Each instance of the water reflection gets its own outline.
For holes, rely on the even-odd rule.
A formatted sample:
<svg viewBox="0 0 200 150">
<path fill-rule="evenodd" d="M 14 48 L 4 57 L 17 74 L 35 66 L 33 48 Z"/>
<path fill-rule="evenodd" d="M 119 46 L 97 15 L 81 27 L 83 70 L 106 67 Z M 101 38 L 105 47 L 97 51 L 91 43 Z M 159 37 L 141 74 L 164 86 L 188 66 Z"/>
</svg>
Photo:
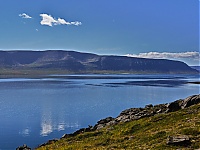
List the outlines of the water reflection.
<svg viewBox="0 0 200 150">
<path fill-rule="evenodd" d="M 51 121 L 47 122 L 41 122 L 41 128 L 40 135 L 43 136 L 47 136 L 51 133 L 55 131 L 62 131 L 67 129 L 68 128 L 80 128 L 80 124 L 78 123 L 58 123 L 57 125 L 56 121 L 54 125 Z"/>
<path fill-rule="evenodd" d="M 45 79 L 44 78 L 30 79 L 0 79 L 0 116 L 1 120 L 0 131 L 1 135 L 0 144 L 0 149 L 13 149 L 25 143 L 33 147 L 54 138 L 59 138 L 64 134 L 73 132 L 83 127 L 87 127 L 88 124 L 93 125 L 100 119 L 110 116 L 115 117 L 123 110 L 132 107 L 142 107 L 150 103 L 154 105 L 156 104 L 169 102 L 177 99 L 184 98 L 191 95 L 199 93 L 199 85 L 187 84 L 190 81 L 199 81 L 199 76 L 186 76 L 182 77 L 170 76 L 140 76 L 130 75 L 126 76 L 121 75 L 107 76 L 93 76 L 81 77 L 74 76 L 70 77 L 53 77 Z M 7 141 L 8 145 L 4 145 Z"/>
<path fill-rule="evenodd" d="M 61 123 L 59 124 L 58 125 L 58 129 L 56 130 L 60 131 L 65 130 L 65 123 Z"/>
<path fill-rule="evenodd" d="M 41 121 L 40 128 L 41 126 L 40 132 L 40 136 L 47 136 L 52 133 L 55 132 L 63 131 L 69 129 L 76 129 L 81 127 L 79 126 L 81 126 L 79 122 L 74 120 L 70 119 L 70 116 L 67 114 L 65 109 L 67 109 L 65 106 L 64 108 L 62 104 L 57 106 L 56 108 L 55 110 L 55 103 L 51 103 L 53 102 L 49 99 L 49 101 L 45 101 L 43 104 L 43 107 L 42 112 L 43 110 L 41 117 Z M 57 108 L 58 106 L 59 110 L 57 110 Z"/>
<path fill-rule="evenodd" d="M 42 122 L 41 125 L 41 130 L 40 135 L 42 136 L 46 136 L 52 132 L 53 132 L 53 128 L 51 122 Z"/>
<path fill-rule="evenodd" d="M 30 136 L 31 130 L 31 129 L 27 127 L 28 128 L 26 128 L 19 132 L 19 134 L 25 137 L 28 136 Z"/>
<path fill-rule="evenodd" d="M 129 85 L 140 86 L 152 86 L 167 87 L 174 87 L 183 86 L 183 85 L 188 83 L 188 81 L 186 80 L 147 80 L 145 81 L 132 81 L 117 83 L 105 83 L 105 85 L 127 85 L 131 86 Z"/>
</svg>

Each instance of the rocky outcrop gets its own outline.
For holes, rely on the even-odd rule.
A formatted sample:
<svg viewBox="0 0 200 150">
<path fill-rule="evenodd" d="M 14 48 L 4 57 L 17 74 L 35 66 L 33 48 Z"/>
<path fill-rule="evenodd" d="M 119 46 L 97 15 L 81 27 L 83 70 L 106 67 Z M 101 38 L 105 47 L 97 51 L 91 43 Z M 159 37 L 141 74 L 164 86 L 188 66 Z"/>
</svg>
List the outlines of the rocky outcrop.
<svg viewBox="0 0 200 150">
<path fill-rule="evenodd" d="M 47 145 L 49 145 L 58 141 L 60 139 L 54 139 L 47 141 L 47 142 L 40 145 L 39 147 Z"/>
<path fill-rule="evenodd" d="M 183 101 L 181 105 L 182 110 L 183 109 L 187 107 L 192 106 L 192 105 L 200 103 L 200 95 L 194 95 L 189 97 L 184 100 Z"/>
<path fill-rule="evenodd" d="M 107 117 L 107 118 L 99 120 L 96 125 L 91 129 L 96 130 L 98 130 L 106 126 L 110 125 L 115 124 L 115 119 L 111 117 Z"/>
<path fill-rule="evenodd" d="M 63 139 L 64 138 L 71 136 L 74 136 L 81 133 L 93 131 L 101 129 L 107 126 L 109 126 L 117 124 L 121 122 L 128 122 L 146 117 L 154 116 L 154 115 L 167 113 L 177 111 L 193 105 L 196 104 L 200 103 L 200 93 L 199 95 L 195 95 L 188 97 L 185 99 L 176 100 L 176 101 L 166 104 L 162 104 L 154 105 L 154 106 L 151 104 L 145 106 L 145 108 L 133 108 L 127 109 L 121 112 L 116 118 L 108 117 L 104 119 L 99 120 L 94 126 L 89 126 L 88 128 L 84 128 L 80 129 L 75 132 L 71 134 L 67 134 L 63 135 Z"/>
<path fill-rule="evenodd" d="M 167 144 L 170 145 L 182 145 L 186 146 L 190 145 L 191 142 L 189 137 L 186 135 L 179 135 L 177 136 L 169 136 L 167 139 Z"/>
<path fill-rule="evenodd" d="M 187 107 L 192 106 L 192 105 L 200 103 L 200 95 L 192 95 L 194 96 L 190 96 L 185 99 L 181 99 L 174 102 L 168 104 L 167 108 L 168 108 L 167 112 L 171 112 L 186 108 Z"/>
<path fill-rule="evenodd" d="M 102 119 L 99 121 L 97 123 L 93 128 L 95 130 L 96 130 L 100 129 L 106 126 L 113 125 L 117 124 L 121 122 L 127 122 L 140 119 L 146 117 L 153 116 L 157 114 L 161 114 L 171 112 L 177 111 L 193 105 L 196 104 L 200 103 L 200 95 L 195 95 L 188 97 L 185 99 L 176 100 L 176 101 L 166 104 L 161 104 L 153 106 L 152 104 L 144 106 L 146 107 L 144 108 L 133 108 L 127 109 L 121 112 L 120 115 L 115 118 L 110 117 L 103 119 Z"/>
<path fill-rule="evenodd" d="M 75 132 L 71 134 L 65 134 L 61 137 L 63 138 L 67 138 L 73 136 L 75 136 L 82 133 L 87 132 L 98 130 L 99 130 L 107 126 L 109 126 L 117 124 L 123 122 L 129 122 L 135 120 L 141 119 L 141 118 L 153 116 L 159 114 L 163 114 L 171 112 L 181 110 L 179 109 L 184 109 L 187 107 L 200 103 L 200 93 L 199 95 L 195 95 L 188 97 L 185 99 L 176 100 L 176 101 L 166 104 L 153 105 L 151 104 L 145 106 L 145 108 L 133 108 L 127 109 L 121 112 L 116 118 L 108 117 L 104 119 L 99 120 L 94 126 L 88 126 L 88 128 L 84 128 L 80 129 Z M 187 144 L 191 141 L 190 140 L 187 136 L 181 135 L 183 136 L 169 136 L 167 142 L 167 144 L 172 144 L 176 145 Z M 41 146 L 47 145 L 52 142 L 57 142 L 55 140 L 51 140 L 46 143 L 42 144 Z"/>
<path fill-rule="evenodd" d="M 176 111 L 181 109 L 181 106 L 183 102 L 183 100 L 177 100 L 168 104 L 167 105 L 167 112 L 171 112 Z"/>
<path fill-rule="evenodd" d="M 15 149 L 18 150 L 31 150 L 30 146 L 29 148 L 25 143 L 24 145 L 17 148 Z"/>
<path fill-rule="evenodd" d="M 145 106 L 145 108 L 133 108 L 127 109 L 121 112 L 116 118 L 108 117 L 104 119 L 99 120 L 94 126 L 90 126 L 87 128 L 82 128 L 71 134 L 67 134 L 63 135 L 63 139 L 64 138 L 71 136 L 74 136 L 81 133 L 93 131 L 101 129 L 107 126 L 109 126 L 117 124 L 121 122 L 128 122 L 146 117 L 154 116 L 155 115 L 160 114 L 177 111 L 193 105 L 196 104 L 200 103 L 200 95 L 194 95 L 189 97 L 188 97 L 185 99 L 176 100 L 176 101 L 166 104 L 162 104 L 154 105 L 154 106 L 151 104 Z"/>
</svg>

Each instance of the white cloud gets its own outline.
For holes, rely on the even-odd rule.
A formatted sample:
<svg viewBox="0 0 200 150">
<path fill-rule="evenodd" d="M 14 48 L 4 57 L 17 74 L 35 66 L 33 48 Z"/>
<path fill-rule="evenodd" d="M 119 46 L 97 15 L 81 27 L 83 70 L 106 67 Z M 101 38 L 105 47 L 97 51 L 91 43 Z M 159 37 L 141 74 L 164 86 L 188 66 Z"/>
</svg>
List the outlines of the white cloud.
<svg viewBox="0 0 200 150">
<path fill-rule="evenodd" d="M 27 19 L 31 19 L 32 17 L 24 13 L 18 15 L 21 17 Z"/>
<path fill-rule="evenodd" d="M 42 16 L 42 20 L 41 23 L 40 21 L 41 25 L 45 25 L 52 26 L 52 25 L 57 23 L 57 21 L 50 15 L 44 14 L 40 14 L 41 18 Z"/>
<path fill-rule="evenodd" d="M 77 21 L 73 22 L 71 22 L 71 26 L 72 25 L 78 26 L 83 24 L 82 23 Z"/>
<path fill-rule="evenodd" d="M 199 52 L 195 52 L 196 51 L 192 52 L 183 52 L 177 53 L 161 52 L 163 53 L 157 52 L 150 52 L 146 53 L 132 54 L 128 54 L 124 56 L 132 57 L 147 58 L 163 59 L 179 59 L 186 58 L 195 60 L 199 60 L 200 56 Z"/>
<path fill-rule="evenodd" d="M 199 59 L 200 61 L 200 53 L 196 51 L 191 51 L 193 52 L 181 52 L 177 53 L 163 52 L 150 52 L 146 53 L 132 54 L 128 54 L 124 56 L 133 57 L 144 58 L 161 59 L 166 59 L 182 61 L 188 64 L 189 65 L 194 66 L 198 66 L 200 62 Z"/>
<path fill-rule="evenodd" d="M 45 14 L 40 14 L 41 18 L 42 16 L 42 20 L 41 23 L 40 21 L 41 25 L 45 25 L 53 27 L 51 26 L 56 25 L 73 25 L 77 26 L 82 25 L 82 23 L 77 21 L 69 22 L 64 19 L 60 18 L 57 19 L 52 17 L 51 15 Z"/>
<path fill-rule="evenodd" d="M 63 24 L 70 25 L 70 22 L 66 22 L 64 19 L 58 18 L 58 23 L 60 24 L 62 24 L 65 25 Z"/>
</svg>

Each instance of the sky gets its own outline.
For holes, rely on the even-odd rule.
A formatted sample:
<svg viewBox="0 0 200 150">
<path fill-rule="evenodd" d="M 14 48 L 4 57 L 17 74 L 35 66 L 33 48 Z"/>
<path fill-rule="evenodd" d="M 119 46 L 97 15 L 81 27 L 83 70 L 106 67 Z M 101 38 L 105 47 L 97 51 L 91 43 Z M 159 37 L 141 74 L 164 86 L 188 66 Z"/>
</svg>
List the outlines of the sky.
<svg viewBox="0 0 200 150">
<path fill-rule="evenodd" d="M 73 50 L 81 52 L 86 52 L 104 55 L 123 55 L 131 57 L 162 58 L 181 60 L 190 65 L 199 65 L 199 16 L 200 12 L 199 7 L 199 0 L 100 0 L 96 1 L 92 0 L 0 0 L 0 35 L 0 50 Z"/>
</svg>

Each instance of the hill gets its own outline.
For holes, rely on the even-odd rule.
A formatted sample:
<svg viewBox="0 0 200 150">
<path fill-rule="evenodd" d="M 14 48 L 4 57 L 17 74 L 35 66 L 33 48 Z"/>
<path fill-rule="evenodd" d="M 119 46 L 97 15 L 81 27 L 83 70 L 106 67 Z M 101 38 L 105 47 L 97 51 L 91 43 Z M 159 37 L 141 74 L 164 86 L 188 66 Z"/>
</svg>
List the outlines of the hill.
<svg viewBox="0 0 200 150">
<path fill-rule="evenodd" d="M 0 51 L 0 66 L 1 70 L 0 74 L 8 74 L 12 73 L 25 74 L 32 74 L 34 70 L 35 72 L 54 71 L 54 73 L 64 72 L 81 73 L 95 73 L 121 72 L 144 73 L 198 73 L 198 70 L 193 69 L 183 62 L 163 59 L 155 59 L 135 58 L 123 56 L 115 56 L 99 55 L 88 53 L 82 53 L 73 51 L 51 50 L 46 51 Z"/>
<path fill-rule="evenodd" d="M 134 108 L 128 109 L 122 112 L 118 117 L 114 118 L 109 117 L 101 120 L 97 123 L 94 127 L 90 126 L 87 128 L 78 130 L 72 134 L 68 134 L 64 135 L 61 139 L 57 139 L 51 140 L 46 143 L 41 145 L 37 150 L 51 150 L 55 149 L 60 150 L 96 149 L 96 150 L 111 149 L 132 149 L 137 150 L 142 149 L 142 150 L 146 149 L 163 150 L 167 149 L 172 150 L 182 149 L 183 150 L 192 150 L 200 148 L 200 95 L 195 95 L 187 98 L 183 100 L 178 100 L 174 102 L 167 104 L 162 104 L 153 106 L 148 104 L 145 108 Z M 121 120 L 114 124 L 110 123 L 117 120 Z M 103 127 L 100 125 L 104 125 Z M 99 129 L 96 127 L 100 127 Z"/>
</svg>

